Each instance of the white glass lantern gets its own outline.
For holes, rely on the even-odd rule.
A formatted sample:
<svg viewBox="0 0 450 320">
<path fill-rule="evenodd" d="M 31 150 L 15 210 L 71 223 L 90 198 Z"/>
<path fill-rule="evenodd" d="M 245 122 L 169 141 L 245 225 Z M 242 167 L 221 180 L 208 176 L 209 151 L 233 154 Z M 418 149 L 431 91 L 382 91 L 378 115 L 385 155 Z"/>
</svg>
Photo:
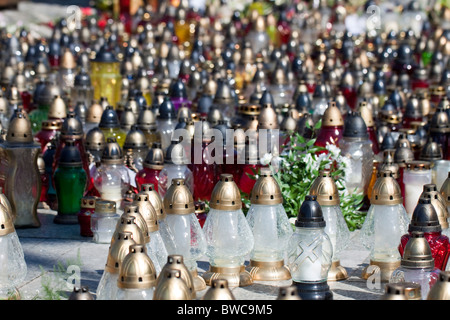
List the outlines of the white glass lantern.
<svg viewBox="0 0 450 320">
<path fill-rule="evenodd" d="M 250 254 L 250 264 L 248 270 L 252 276 L 253 280 L 287 280 L 291 278 L 289 270 L 285 266 L 285 262 L 287 246 L 288 241 L 293 231 L 285 210 L 283 206 L 283 198 L 279 187 L 269 168 L 262 168 L 259 176 L 252 190 L 251 197 L 251 205 L 246 217 L 253 234 L 254 240 L 254 246 Z"/>
<path fill-rule="evenodd" d="M 333 247 L 332 265 L 328 273 L 328 281 L 346 280 L 348 276 L 346 269 L 340 265 L 340 255 L 344 249 L 348 246 L 350 238 L 350 232 L 341 210 L 340 203 L 340 198 L 336 184 L 334 180 L 331 176 L 330 170 L 322 170 L 319 175 L 313 183 L 309 191 L 309 194 L 317 196 L 317 200 L 321 207 L 324 218 L 326 222 L 325 231 L 331 240 Z"/>
<path fill-rule="evenodd" d="M 147 254 L 145 245 L 131 245 L 129 248 L 129 252 L 124 258 L 120 265 L 118 281 L 117 283 L 118 289 L 116 297 L 117 300 L 152 300 L 157 278 L 156 271 L 152 261 Z"/>
<path fill-rule="evenodd" d="M 368 267 L 364 269 L 362 276 L 365 280 L 375 272 L 380 272 L 382 281 L 388 282 L 392 273 L 400 264 L 401 256 L 398 249 L 401 237 L 407 232 L 409 220 L 404 207 L 403 208 L 400 186 L 393 177 L 391 171 L 380 171 L 380 172 L 373 188 L 370 201 L 371 205 L 369 209 L 363 225 L 361 229 L 360 238 L 364 247 L 370 250 L 370 263 Z"/>
<path fill-rule="evenodd" d="M 110 243 L 115 230 L 119 220 L 120 216 L 116 211 L 116 204 L 114 201 L 100 200 L 95 201 L 95 208 L 94 212 L 91 217 L 91 229 L 93 233 L 93 241 L 97 243 Z"/>
<path fill-rule="evenodd" d="M 245 270 L 244 263 L 246 258 L 254 247 L 254 238 L 250 227 L 242 210 L 242 204 L 240 191 L 233 179 L 233 174 L 221 174 L 220 179 L 215 186 L 212 193 L 210 203 L 210 209 L 203 227 L 208 248 L 206 254 L 209 259 L 210 269 L 202 275 L 209 286 L 212 279 L 226 279 L 230 287 L 245 286 L 252 283 L 252 278 L 249 272 Z"/>
<path fill-rule="evenodd" d="M 420 196 L 423 191 L 423 185 L 431 183 L 432 179 L 432 175 L 430 167 L 430 163 L 425 161 L 411 161 L 406 163 L 406 167 L 403 172 L 403 183 L 405 187 L 405 198 L 404 200 L 406 212 L 408 213 L 409 219 L 411 219 L 412 214 L 418 202 Z"/>
<path fill-rule="evenodd" d="M 200 291 L 206 288 L 204 280 L 198 276 L 197 267 L 197 261 L 203 256 L 206 251 L 206 245 L 205 236 L 198 220 L 195 214 L 195 206 L 193 197 L 183 179 L 177 178 L 172 180 L 172 183 L 163 200 L 166 217 L 166 221 L 171 231 L 175 238 L 176 252 L 169 252 L 169 254 L 178 254 L 183 256 L 185 265 L 193 275 L 195 287 L 196 291 Z"/>
<path fill-rule="evenodd" d="M 20 295 L 17 287 L 22 284 L 27 274 L 27 267 L 21 243 L 15 229 L 13 220 L 10 213 L 10 206 L 6 197 L 2 194 L 1 198 L 0 211 L 0 224 L 2 228 L 0 230 L 0 297 L 3 299 L 19 299 Z"/>
<path fill-rule="evenodd" d="M 117 295 L 118 288 L 117 283 L 119 276 L 120 265 L 127 254 L 128 254 L 130 246 L 137 243 L 132 239 L 132 234 L 129 232 L 119 232 L 115 240 L 110 246 L 106 264 L 104 271 L 98 285 L 96 293 L 96 300 L 115 300 Z"/>
<path fill-rule="evenodd" d="M 450 172 L 450 160 L 436 160 L 438 161 L 434 161 L 434 165 L 432 169 L 432 183 L 436 184 L 437 189 L 440 190 L 442 187 Z"/>
<path fill-rule="evenodd" d="M 332 262 L 333 248 L 331 240 L 325 231 L 326 222 L 323 216 L 322 210 L 316 196 L 312 195 L 307 195 L 299 210 L 298 216 L 295 222 L 295 230 L 290 239 L 288 245 L 288 266 L 292 276 L 293 284 L 297 286 L 298 293 L 303 300 L 331 300 L 333 295 L 327 283 L 328 273 Z"/>
</svg>

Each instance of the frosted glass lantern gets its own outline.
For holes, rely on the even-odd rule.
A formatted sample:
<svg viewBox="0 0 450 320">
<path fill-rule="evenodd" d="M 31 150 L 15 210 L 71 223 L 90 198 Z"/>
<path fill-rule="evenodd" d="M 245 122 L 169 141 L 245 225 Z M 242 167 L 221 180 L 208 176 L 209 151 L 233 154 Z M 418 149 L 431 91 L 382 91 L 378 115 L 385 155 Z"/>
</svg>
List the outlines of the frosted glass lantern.
<svg viewBox="0 0 450 320">
<path fill-rule="evenodd" d="M 401 236 L 407 232 L 409 220 L 404 207 L 403 207 L 400 187 L 390 171 L 380 171 L 380 172 L 373 188 L 370 200 L 371 204 L 368 211 L 365 221 L 361 229 L 360 238 L 364 247 L 370 250 L 370 263 L 368 267 L 363 270 L 362 278 L 366 279 L 375 273 L 380 273 L 381 277 L 381 281 L 388 282 L 392 273 L 400 264 L 401 256 L 398 250 L 398 247 Z"/>
<path fill-rule="evenodd" d="M 432 173 L 430 167 L 430 163 L 425 161 L 411 161 L 406 163 L 406 167 L 403 172 L 403 183 L 405 187 L 405 197 L 404 201 L 406 210 L 408 214 L 409 218 L 411 218 L 413 212 L 418 202 L 420 196 L 423 190 L 423 185 L 431 183 L 432 179 Z"/>
<path fill-rule="evenodd" d="M 220 179 L 215 186 L 212 193 L 210 203 L 210 209 L 203 227 L 207 245 L 206 255 L 209 259 L 210 267 L 203 275 L 207 285 L 211 285 L 211 279 L 226 279 L 230 287 L 245 286 L 252 284 L 252 278 L 249 272 L 245 270 L 244 263 L 246 258 L 254 247 L 254 236 L 242 210 L 242 205 L 240 191 L 233 179 L 233 174 L 221 174 Z"/>
<path fill-rule="evenodd" d="M 287 246 L 288 241 L 293 231 L 285 210 L 283 206 L 283 198 L 279 187 L 269 168 L 262 168 L 259 176 L 252 190 L 250 201 L 251 205 L 246 217 L 253 234 L 254 240 L 254 246 L 250 254 L 250 264 L 248 270 L 252 276 L 253 280 L 271 281 L 280 280 L 287 280 L 291 278 L 289 270 L 285 267 L 285 262 Z"/>
<path fill-rule="evenodd" d="M 15 229 L 13 220 L 9 210 L 10 210 L 10 205 L 5 196 L 2 196 L 0 207 L 0 224 L 2 227 L 0 230 L 0 295 L 1 299 L 16 299 L 21 297 L 17 288 L 24 281 L 27 274 L 27 265 L 24 256 L 23 250 L 18 236 Z"/>
<path fill-rule="evenodd" d="M 328 273 L 328 281 L 346 280 L 348 276 L 346 269 L 340 265 L 340 253 L 348 246 L 350 238 L 350 232 L 341 210 L 340 203 L 340 198 L 336 184 L 334 180 L 331 176 L 330 170 L 326 169 L 319 172 L 318 176 L 313 183 L 309 191 L 309 194 L 317 196 L 317 200 L 321 206 L 323 215 L 326 222 L 325 231 L 331 240 L 333 247 L 332 265 Z"/>
<path fill-rule="evenodd" d="M 450 171 L 450 160 L 436 160 L 435 162 L 434 160 L 434 165 L 432 168 L 432 183 L 436 184 L 438 190 L 440 190 L 442 186 L 447 178 Z"/>
<path fill-rule="evenodd" d="M 185 264 L 193 276 L 196 291 L 200 291 L 207 287 L 202 278 L 198 276 L 197 267 L 197 261 L 206 253 L 206 242 L 204 233 L 195 214 L 195 206 L 192 194 L 186 186 L 184 179 L 177 178 L 172 180 L 172 183 L 163 200 L 166 217 L 166 221 L 171 231 L 175 238 L 176 250 L 173 254 L 183 255 Z"/>
<path fill-rule="evenodd" d="M 115 241 L 111 245 L 109 249 L 107 260 L 104 271 L 98 285 L 96 293 L 96 300 L 115 300 L 118 290 L 117 282 L 119 277 L 120 266 L 123 260 L 128 253 L 130 246 L 137 243 L 132 239 L 132 234 L 129 232 L 119 232 Z"/>
<path fill-rule="evenodd" d="M 331 266 L 333 250 L 332 243 L 325 231 L 326 223 L 320 205 L 317 201 L 317 197 L 313 195 L 307 195 L 300 208 L 295 224 L 296 228 L 289 241 L 288 246 L 288 266 L 292 276 L 293 284 L 297 286 L 298 293 L 303 300 L 331 300 L 333 295 L 327 283 L 328 273 Z"/>
<path fill-rule="evenodd" d="M 156 270 L 151 259 L 147 254 L 145 245 L 131 245 L 129 248 L 129 253 L 125 256 L 119 269 L 118 284 L 117 282 L 118 289 L 116 297 L 117 300 L 152 300 L 157 278 Z"/>
<path fill-rule="evenodd" d="M 114 201 L 100 200 L 95 201 L 95 208 L 94 212 L 91 217 L 91 227 L 93 234 L 93 241 L 97 243 L 110 243 L 120 217 L 120 215 L 116 213 L 116 204 Z"/>
</svg>

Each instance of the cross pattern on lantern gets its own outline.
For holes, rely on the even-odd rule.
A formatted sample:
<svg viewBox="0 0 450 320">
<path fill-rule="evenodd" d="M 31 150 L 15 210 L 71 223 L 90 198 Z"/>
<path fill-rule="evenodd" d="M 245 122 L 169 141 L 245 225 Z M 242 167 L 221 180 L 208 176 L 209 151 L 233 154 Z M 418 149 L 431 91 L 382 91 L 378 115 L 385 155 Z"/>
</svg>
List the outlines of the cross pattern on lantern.
<svg viewBox="0 0 450 320">
<path fill-rule="evenodd" d="M 293 264 L 295 267 L 293 271 L 296 271 L 301 264 L 308 258 L 313 263 L 315 263 L 318 258 L 319 260 L 320 254 L 317 254 L 315 250 L 318 248 L 321 242 L 321 238 L 322 237 L 318 236 L 308 245 L 302 247 L 301 242 L 298 245 L 298 249 L 299 247 L 301 251 L 297 258 L 295 259 Z"/>
</svg>

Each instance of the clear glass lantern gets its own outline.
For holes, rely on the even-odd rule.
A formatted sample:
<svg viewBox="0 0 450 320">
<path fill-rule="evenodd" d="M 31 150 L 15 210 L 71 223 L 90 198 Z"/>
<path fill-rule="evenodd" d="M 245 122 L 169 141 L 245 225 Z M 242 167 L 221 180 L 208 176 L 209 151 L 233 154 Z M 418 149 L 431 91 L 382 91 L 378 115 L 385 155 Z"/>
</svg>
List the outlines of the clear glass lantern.
<svg viewBox="0 0 450 320">
<path fill-rule="evenodd" d="M 348 246 L 350 238 L 350 232 L 341 210 L 339 193 L 335 182 L 331 175 L 330 169 L 319 171 L 319 174 L 311 186 L 309 194 L 317 196 L 317 200 L 321 207 L 324 218 L 326 222 L 325 231 L 331 240 L 333 247 L 332 265 L 328 273 L 328 281 L 336 281 L 348 279 L 348 275 L 346 269 L 340 265 L 340 255 L 347 246 Z"/>
<path fill-rule="evenodd" d="M 129 251 L 129 247 L 136 244 L 130 232 L 119 232 L 114 242 L 110 245 L 107 259 L 104 271 L 98 285 L 96 293 L 96 300 L 116 300 L 118 289 L 118 283 L 120 266 L 123 260 Z"/>
<path fill-rule="evenodd" d="M 251 229 L 242 210 L 242 203 L 239 189 L 233 179 L 233 174 L 221 174 L 220 179 L 213 189 L 210 202 L 210 209 L 207 218 L 203 227 L 207 245 L 206 255 L 209 259 L 210 267 L 209 271 L 204 273 L 203 276 L 208 286 L 213 278 L 224 278 L 228 280 L 230 287 L 242 286 L 246 286 L 252 283 L 252 277 L 244 268 L 244 263 L 254 246 L 254 237 Z"/>
<path fill-rule="evenodd" d="M 401 261 L 401 265 L 393 272 L 390 281 L 391 283 L 406 282 L 411 282 L 419 284 L 421 287 L 421 297 L 426 298 L 431 287 L 437 282 L 440 271 L 435 266 L 430 247 L 422 232 L 413 232 L 411 237 L 408 241 Z"/>
<path fill-rule="evenodd" d="M 71 91 L 72 95 L 71 100 L 74 101 L 83 102 L 86 106 L 90 106 L 93 100 L 93 94 L 94 88 L 92 87 L 91 80 L 89 73 L 84 69 L 86 68 L 81 68 L 79 72 L 76 75 L 74 81 L 74 85 Z"/>
<path fill-rule="evenodd" d="M 264 16 L 258 16 L 253 23 L 253 28 L 249 32 L 246 39 L 250 42 L 250 45 L 254 54 L 257 54 L 268 50 L 269 45 L 270 41 L 270 37 L 266 31 L 266 24 Z"/>
<path fill-rule="evenodd" d="M 21 243 L 15 229 L 13 220 L 10 211 L 11 208 L 6 196 L 2 195 L 0 207 L 0 223 L 3 227 L 0 231 L 0 297 L 3 299 L 11 299 L 20 298 L 18 287 L 24 281 L 27 274 L 27 267 Z"/>
<path fill-rule="evenodd" d="M 291 278 L 290 274 L 285 265 L 287 246 L 288 241 L 293 231 L 285 210 L 283 204 L 283 198 L 279 187 L 269 168 L 262 168 L 259 176 L 253 188 L 251 195 L 251 205 L 246 216 L 249 225 L 252 231 L 254 239 L 254 246 L 250 254 L 250 261 L 249 270 L 254 280 L 286 280 Z"/>
<path fill-rule="evenodd" d="M 125 256 L 119 269 L 119 275 L 117 284 L 118 288 L 116 298 L 118 300 L 152 300 L 157 278 L 157 274 L 152 261 L 147 254 L 146 247 L 143 245 L 134 244 L 129 247 L 129 253 Z"/>
<path fill-rule="evenodd" d="M 159 113 L 157 119 L 157 129 L 160 133 L 161 147 L 165 153 L 167 149 L 168 149 L 171 143 L 173 133 L 177 124 L 176 116 L 175 107 L 169 97 L 165 97 L 164 100 L 159 107 Z"/>
<path fill-rule="evenodd" d="M 346 172 L 345 185 L 348 192 L 357 192 L 366 194 L 372 173 L 374 156 L 372 148 L 372 143 L 369 138 L 366 125 L 359 112 L 350 111 L 346 116 L 344 122 L 344 129 L 343 136 L 339 143 L 342 156 L 347 157 L 350 162 L 347 167 L 348 171 Z"/>
<path fill-rule="evenodd" d="M 414 161 L 406 162 L 406 167 L 403 171 L 403 184 L 405 188 L 405 194 L 404 198 L 405 208 L 410 219 L 416 206 L 418 202 L 420 196 L 423 191 L 423 185 L 431 183 L 432 179 L 432 173 L 430 167 L 430 163 L 426 161 Z"/>
<path fill-rule="evenodd" d="M 400 265 L 401 255 L 398 250 L 399 240 L 404 233 L 407 232 L 409 219 L 403 206 L 400 187 L 390 171 L 380 171 L 380 172 L 373 188 L 370 200 L 371 204 L 368 211 L 365 221 L 361 229 L 360 238 L 364 247 L 370 250 L 370 266 L 378 266 L 381 276 L 381 281 L 388 282 L 392 272 Z M 376 269 L 370 270 L 369 266 L 363 271 L 362 278 L 368 278 Z"/>
<path fill-rule="evenodd" d="M 176 252 L 169 252 L 169 254 L 178 254 L 182 255 L 186 266 L 193 276 L 195 284 L 196 291 L 200 291 L 201 289 L 206 287 L 205 283 L 202 278 L 197 275 L 197 261 L 205 254 L 207 246 L 204 233 L 195 214 L 195 206 L 192 194 L 186 185 L 184 179 L 174 178 L 163 199 L 164 209 L 166 213 L 166 222 L 175 238 Z"/>
<path fill-rule="evenodd" d="M 193 173 L 188 166 L 189 160 L 186 155 L 186 153 L 183 144 L 180 142 L 173 140 L 171 144 L 167 150 L 166 154 L 164 158 L 164 165 L 159 175 L 158 190 L 159 194 L 164 198 L 166 193 L 168 189 L 171 185 L 171 181 L 176 178 L 180 178 L 184 179 L 186 185 L 192 194 L 194 194 L 194 180 Z"/>
<path fill-rule="evenodd" d="M 450 171 L 450 160 L 436 160 L 435 162 L 434 160 L 434 165 L 432 168 L 432 183 L 436 184 L 437 189 L 440 190 L 448 176 L 448 174 Z"/>
<path fill-rule="evenodd" d="M 119 220 L 120 216 L 116 211 L 116 202 L 112 201 L 102 200 L 97 200 L 95 203 L 95 210 L 91 217 L 91 227 L 93 234 L 93 241 L 97 243 L 110 243 L 115 230 Z"/>
<path fill-rule="evenodd" d="M 295 224 L 295 230 L 288 242 L 288 265 L 292 278 L 293 282 L 297 287 L 300 296 L 306 300 L 327 300 L 332 299 L 332 294 L 327 284 L 328 272 L 331 266 L 332 260 L 333 248 L 331 240 L 325 231 L 326 222 L 325 222 L 321 208 L 317 201 L 317 197 L 312 195 L 307 195 L 300 208 Z"/>
<path fill-rule="evenodd" d="M 123 155 L 122 151 L 115 138 L 108 138 L 102 157 L 100 166 L 96 170 L 94 174 L 94 183 L 96 188 L 100 194 L 101 199 L 108 200 L 116 202 L 116 210 L 120 213 L 123 209 L 122 204 L 125 194 L 129 188 L 131 183 L 131 179 L 129 174 L 129 170 L 124 164 Z"/>
</svg>

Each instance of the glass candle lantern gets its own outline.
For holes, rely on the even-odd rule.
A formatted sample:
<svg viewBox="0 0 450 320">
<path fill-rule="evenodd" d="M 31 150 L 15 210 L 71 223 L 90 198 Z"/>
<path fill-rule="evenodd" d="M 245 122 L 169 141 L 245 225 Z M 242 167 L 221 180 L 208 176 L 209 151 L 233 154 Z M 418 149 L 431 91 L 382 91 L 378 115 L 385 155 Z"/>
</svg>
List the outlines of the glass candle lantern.
<svg viewBox="0 0 450 320">
<path fill-rule="evenodd" d="M 27 114 L 22 109 L 17 109 L 11 119 L 5 140 L 0 143 L 0 186 L 9 200 L 12 209 L 11 212 L 15 227 L 40 227 L 40 222 L 37 213 L 37 209 L 41 193 L 41 178 L 38 165 L 38 158 L 41 153 L 40 145 L 33 140 L 31 124 Z"/>
<path fill-rule="evenodd" d="M 95 128 L 98 128 L 98 126 L 101 120 L 102 115 L 104 110 L 103 106 L 99 103 L 95 101 L 90 101 L 90 104 L 88 104 L 88 108 L 86 112 L 86 115 L 84 127 L 84 132 L 88 133 L 91 129 Z"/>
<path fill-rule="evenodd" d="M 152 300 L 157 278 L 157 274 L 152 261 L 147 254 L 145 246 L 137 244 L 129 246 L 129 253 L 124 258 L 119 269 L 119 275 L 117 285 L 118 288 L 116 298 L 118 300 Z"/>
<path fill-rule="evenodd" d="M 268 49 L 270 41 L 270 37 L 266 31 L 266 24 L 264 16 L 258 16 L 252 25 L 252 28 L 247 35 L 247 39 L 250 43 L 250 45 L 254 54 L 261 53 Z"/>
<path fill-rule="evenodd" d="M 206 205 L 204 201 L 195 201 L 195 213 L 199 222 L 202 229 L 206 220 L 207 214 Z"/>
<path fill-rule="evenodd" d="M 405 189 L 405 208 L 408 214 L 409 218 L 411 218 L 413 212 L 418 202 L 419 197 L 423 190 L 423 185 L 430 184 L 432 180 L 432 176 L 430 167 L 430 163 L 425 161 L 411 161 L 406 163 L 406 167 L 403 171 L 403 177 L 402 181 L 404 185 Z"/>
<path fill-rule="evenodd" d="M 340 205 L 340 196 L 335 182 L 331 175 L 331 171 L 327 169 L 319 172 L 319 176 L 314 181 L 309 191 L 309 194 L 317 196 L 317 200 L 321 207 L 324 218 L 326 222 L 325 231 L 331 240 L 333 248 L 332 264 L 328 273 L 328 281 L 338 281 L 347 279 L 348 275 L 346 269 L 340 265 L 340 253 L 346 248 L 349 243 L 350 237 L 350 232 L 341 210 Z"/>
<path fill-rule="evenodd" d="M 0 231 L 0 247 L 1 251 L 0 260 L 0 295 L 2 299 L 17 299 L 21 297 L 17 287 L 22 284 L 26 277 L 28 268 L 24 256 L 23 249 L 15 229 L 13 218 L 10 211 L 11 207 L 9 202 L 6 197 L 2 194 L 2 205 L 0 205 L 0 221 L 2 228 Z"/>
<path fill-rule="evenodd" d="M 181 107 L 185 107 L 190 109 L 192 105 L 192 100 L 191 102 L 188 98 L 186 87 L 184 83 L 181 79 L 177 79 L 172 83 L 170 87 L 169 94 L 170 99 L 173 104 L 175 111 L 179 110 Z"/>
<path fill-rule="evenodd" d="M 118 285 L 120 266 L 123 260 L 128 253 L 131 245 L 135 245 L 137 243 L 133 240 L 131 232 L 119 232 L 114 242 L 110 245 L 107 259 L 104 271 L 98 285 L 96 293 L 96 300 L 116 300 L 118 289 Z"/>
<path fill-rule="evenodd" d="M 432 168 L 432 183 L 436 184 L 437 189 L 440 190 L 442 187 L 444 183 L 447 178 L 450 171 L 450 160 L 436 160 L 435 162 L 434 160 L 434 165 Z"/>
<path fill-rule="evenodd" d="M 93 235 L 93 241 L 97 243 L 111 243 L 111 240 L 116 228 L 120 215 L 116 211 L 116 203 L 112 201 L 102 200 L 96 200 L 95 204 L 95 208 L 94 212 L 91 217 L 91 228 Z"/>
<path fill-rule="evenodd" d="M 135 195 L 135 198 L 132 204 L 136 206 L 136 211 L 142 216 L 147 226 L 148 231 L 149 235 L 151 241 L 147 244 L 147 252 L 151 257 L 154 263 L 156 271 L 159 276 L 161 268 L 167 260 L 168 253 L 160 232 L 159 230 L 158 217 L 155 209 L 149 200 L 149 196 L 144 190 Z M 130 206 L 127 207 L 130 209 Z"/>
<path fill-rule="evenodd" d="M 445 270 L 447 264 L 449 253 L 449 238 L 441 233 L 442 230 L 439 219 L 433 206 L 431 203 L 431 199 L 425 198 L 419 198 L 418 204 L 415 208 L 408 227 L 408 233 L 401 236 L 398 248 L 399 252 L 403 256 L 405 247 L 412 235 L 412 232 L 417 231 L 424 232 L 424 235 L 430 246 L 435 263 L 435 267 L 441 270 Z"/>
<path fill-rule="evenodd" d="M 34 135 L 34 140 L 40 144 L 41 146 L 41 150 L 42 154 L 44 154 L 47 148 L 47 146 L 52 139 L 56 138 L 56 136 L 60 131 L 62 126 L 62 122 L 55 120 L 44 120 L 41 126 L 41 130 Z"/>
<path fill-rule="evenodd" d="M 395 283 L 386 283 L 384 293 L 380 298 L 380 300 L 421 300 L 422 298 L 420 285 L 416 283 L 406 282 L 399 282 Z"/>
<path fill-rule="evenodd" d="M 171 185 L 171 181 L 176 178 L 182 178 L 185 182 L 185 184 L 193 195 L 194 191 L 194 179 L 192 171 L 189 169 L 188 164 L 189 160 L 186 155 L 184 147 L 181 142 L 173 140 L 171 144 L 167 150 L 166 154 L 164 158 L 164 165 L 159 175 L 158 190 L 159 194 L 164 198 L 166 193 L 168 189 Z"/>
<path fill-rule="evenodd" d="M 333 296 L 327 283 L 328 273 L 331 266 L 333 250 L 332 243 L 325 231 L 326 223 L 320 205 L 317 201 L 317 197 L 312 195 L 307 195 L 304 200 L 299 210 L 298 216 L 295 222 L 295 230 L 288 242 L 288 266 L 292 276 L 293 284 L 296 285 L 300 297 L 305 300 L 331 300 Z"/>
<path fill-rule="evenodd" d="M 246 216 L 249 225 L 252 231 L 254 239 L 254 246 L 250 254 L 250 264 L 248 270 L 252 276 L 253 280 L 268 281 L 272 281 L 287 280 L 291 278 L 289 271 L 285 266 L 285 262 L 287 246 L 288 241 L 293 231 L 283 205 L 283 198 L 280 189 L 269 168 L 262 168 L 258 179 L 253 187 L 250 200 L 251 205 Z"/>
<path fill-rule="evenodd" d="M 165 270 L 160 276 L 161 279 L 155 289 L 154 294 L 153 300 L 191 300 L 191 294 L 188 287 L 185 282 L 181 277 L 181 272 L 176 269 L 172 269 L 168 270 Z"/>
<path fill-rule="evenodd" d="M 94 89 L 93 96 L 95 100 L 100 100 L 100 97 L 106 97 L 111 106 L 115 107 L 120 100 L 121 86 L 122 83 L 120 69 L 120 63 L 116 58 L 113 52 L 105 46 L 103 46 L 90 63 L 91 69 L 91 76 L 92 86 Z"/>
<path fill-rule="evenodd" d="M 176 247 L 175 238 L 170 228 L 167 223 L 166 218 L 166 214 L 162 198 L 157 191 L 154 185 L 150 183 L 142 184 L 140 191 L 144 192 L 148 195 L 148 199 L 151 204 L 155 210 L 157 218 L 158 226 L 161 236 L 165 246 L 168 253 L 172 253 L 177 252 Z"/>
<path fill-rule="evenodd" d="M 244 263 L 247 256 L 254 247 L 254 237 L 251 229 L 242 211 L 242 203 L 239 189 L 234 181 L 232 174 L 221 174 L 219 182 L 215 186 L 211 195 L 210 208 L 207 218 L 203 227 L 206 239 L 207 247 L 206 255 L 209 259 L 210 267 L 203 275 L 207 285 L 211 285 L 211 280 L 219 278 L 227 280 L 230 287 L 245 286 L 249 285 L 253 282 L 251 274 L 245 270 Z"/>
<path fill-rule="evenodd" d="M 92 158 L 90 162 L 92 165 L 92 162 L 96 166 L 100 166 L 101 159 L 106 143 L 105 135 L 101 129 L 97 127 L 94 127 L 86 133 L 86 136 L 84 141 L 86 153 Z"/>
<path fill-rule="evenodd" d="M 430 290 L 426 298 L 428 300 L 448 300 L 450 297 L 450 271 L 441 271 L 439 274 L 438 280 L 436 282 Z"/>
<path fill-rule="evenodd" d="M 350 171 L 346 173 L 345 186 L 349 192 L 358 192 L 366 194 L 371 177 L 374 157 L 374 154 L 372 148 L 372 143 L 369 138 L 366 125 L 359 112 L 350 111 L 345 118 L 343 136 L 339 144 L 342 156 L 346 157 L 351 161 L 348 167 Z"/>
<path fill-rule="evenodd" d="M 449 116 L 445 108 L 439 106 L 436 110 L 431 119 L 429 125 L 430 137 L 442 147 L 443 159 L 450 160 L 450 133 Z"/>
<path fill-rule="evenodd" d="M 165 97 L 164 100 L 159 107 L 159 113 L 157 119 L 157 129 L 160 133 L 161 147 L 165 153 L 170 144 L 172 139 L 173 133 L 177 124 L 176 117 L 175 107 L 171 101 L 169 97 Z"/>
<path fill-rule="evenodd" d="M 325 83 L 321 82 L 316 85 L 314 92 L 312 96 L 311 106 L 311 110 L 307 110 L 312 114 L 314 122 L 317 123 L 321 118 L 328 107 L 328 102 L 329 94 L 326 86 Z"/>
<path fill-rule="evenodd" d="M 180 272 L 180 277 L 186 285 L 189 294 L 191 299 L 196 299 L 197 295 L 195 287 L 194 278 L 189 270 L 186 266 L 184 262 L 184 256 L 177 254 L 172 254 L 168 256 L 161 272 L 163 274 L 171 270 L 176 270 Z M 156 286 L 158 286 L 164 281 L 164 277 L 158 277 L 157 281 Z"/>
<path fill-rule="evenodd" d="M 124 165 L 124 157 L 121 149 L 115 138 L 108 138 L 102 157 L 100 166 L 96 170 L 94 174 L 94 184 L 100 195 L 101 199 L 105 200 L 116 201 L 117 209 L 120 213 L 122 210 L 122 203 L 125 194 L 130 187 L 131 181 L 128 168 Z"/>
<path fill-rule="evenodd" d="M 324 112 L 322 119 L 322 125 L 317 134 L 315 145 L 322 147 L 326 147 L 327 144 L 332 144 L 338 146 L 343 134 L 344 126 L 344 121 L 341 113 L 339 109 L 334 101 L 332 101 Z"/>
<path fill-rule="evenodd" d="M 393 271 L 390 281 L 391 283 L 406 282 L 411 282 L 419 284 L 421 287 L 421 297 L 426 298 L 430 289 L 437 281 L 440 271 L 435 266 L 430 247 L 422 232 L 413 232 L 411 237 L 406 244 L 400 267 Z"/>
<path fill-rule="evenodd" d="M 58 82 L 62 89 L 65 94 L 71 95 L 71 91 L 73 87 L 76 74 L 76 69 L 77 67 L 75 58 L 73 54 L 69 48 L 65 48 L 61 59 L 58 71 Z"/>
<path fill-rule="evenodd" d="M 143 132 L 139 129 L 137 125 L 132 125 L 130 130 L 128 131 L 123 147 L 124 150 L 131 151 L 131 155 L 133 164 L 137 171 L 143 169 L 143 163 L 148 153 L 148 147 L 146 138 Z"/>
<path fill-rule="evenodd" d="M 228 281 L 225 279 L 213 279 L 211 285 L 202 297 L 201 300 L 236 300 L 235 296 L 234 295 L 230 289 L 228 285 Z"/>
<path fill-rule="evenodd" d="M 400 264 L 401 257 L 397 248 L 400 237 L 407 231 L 408 217 L 402 203 L 402 199 L 400 187 L 390 171 L 380 171 L 379 175 L 375 183 L 370 200 L 371 204 L 365 220 L 361 230 L 360 238 L 362 243 L 370 252 L 370 265 L 362 272 L 362 278 L 366 279 L 375 272 L 379 272 L 381 277 L 381 281 L 388 282 L 391 274 Z M 369 266 L 376 266 L 371 268 Z"/>
<path fill-rule="evenodd" d="M 186 266 L 191 273 L 194 279 L 194 286 L 196 291 L 200 291 L 207 287 L 204 280 L 198 274 L 196 261 L 205 254 L 207 245 L 204 233 L 195 214 L 195 207 L 192 194 L 185 183 L 184 179 L 176 178 L 172 180 L 171 185 L 163 199 L 164 208 L 166 215 L 165 219 L 175 239 L 176 252 L 169 252 L 169 254 L 177 254 L 182 255 Z"/>
<path fill-rule="evenodd" d="M 107 105 L 102 114 L 101 119 L 98 126 L 102 131 L 104 133 L 105 139 L 112 137 L 116 139 L 121 148 L 123 148 L 127 133 L 121 128 L 118 116 L 116 111 L 111 105 Z"/>
<path fill-rule="evenodd" d="M 93 93 L 94 89 L 91 83 L 91 78 L 89 74 L 85 68 L 81 68 L 79 72 L 76 75 L 74 79 L 74 85 L 71 91 L 72 94 L 71 99 L 73 101 L 78 101 L 83 102 L 87 106 L 91 105 L 93 98 Z"/>
<path fill-rule="evenodd" d="M 157 121 L 156 116 L 154 110 L 148 106 L 141 109 L 137 118 L 136 122 L 140 130 L 143 131 L 146 137 L 148 146 L 152 146 L 154 142 L 161 143 L 161 135 L 157 128 Z"/>
<path fill-rule="evenodd" d="M 450 171 L 447 175 L 447 177 L 443 183 L 439 191 L 446 202 L 448 212 L 450 213 Z"/>
<path fill-rule="evenodd" d="M 440 192 L 439 193 L 435 184 L 425 184 L 423 187 L 423 191 L 419 198 L 425 198 L 430 199 L 438 217 L 441 227 L 443 235 L 450 237 L 449 221 L 448 220 L 449 216 L 449 212 L 447 210 L 446 200 L 445 199 Z"/>
<path fill-rule="evenodd" d="M 55 223 L 62 224 L 78 224 L 78 219 L 77 215 L 81 207 L 81 199 L 84 195 L 87 184 L 87 174 L 83 167 L 81 156 L 79 149 L 75 146 L 73 142 L 67 142 L 64 148 L 62 149 L 57 168 L 54 174 L 54 181 L 58 204 L 57 214 L 54 220 Z"/>
<path fill-rule="evenodd" d="M 376 129 L 375 122 L 373 116 L 373 112 L 369 107 L 367 101 L 363 101 L 359 103 L 358 111 L 361 113 L 362 118 L 363 118 L 366 125 L 368 131 L 369 139 L 372 143 L 372 150 L 374 154 L 375 157 L 379 157 L 380 149 L 378 141 L 376 134 Z"/>
<path fill-rule="evenodd" d="M 80 210 L 77 215 L 79 226 L 80 224 L 80 235 L 84 237 L 93 237 L 93 234 L 91 226 L 91 216 L 95 213 L 95 209 L 96 197 L 90 196 L 83 196 L 81 200 Z"/>
<path fill-rule="evenodd" d="M 155 187 L 156 191 L 158 190 L 159 178 L 160 173 L 163 168 L 164 164 L 164 156 L 163 152 L 161 148 L 161 144 L 156 142 L 152 146 L 148 152 L 143 162 L 142 169 L 138 171 L 135 178 L 137 187 L 140 190 L 144 184 L 151 184 Z"/>
</svg>

